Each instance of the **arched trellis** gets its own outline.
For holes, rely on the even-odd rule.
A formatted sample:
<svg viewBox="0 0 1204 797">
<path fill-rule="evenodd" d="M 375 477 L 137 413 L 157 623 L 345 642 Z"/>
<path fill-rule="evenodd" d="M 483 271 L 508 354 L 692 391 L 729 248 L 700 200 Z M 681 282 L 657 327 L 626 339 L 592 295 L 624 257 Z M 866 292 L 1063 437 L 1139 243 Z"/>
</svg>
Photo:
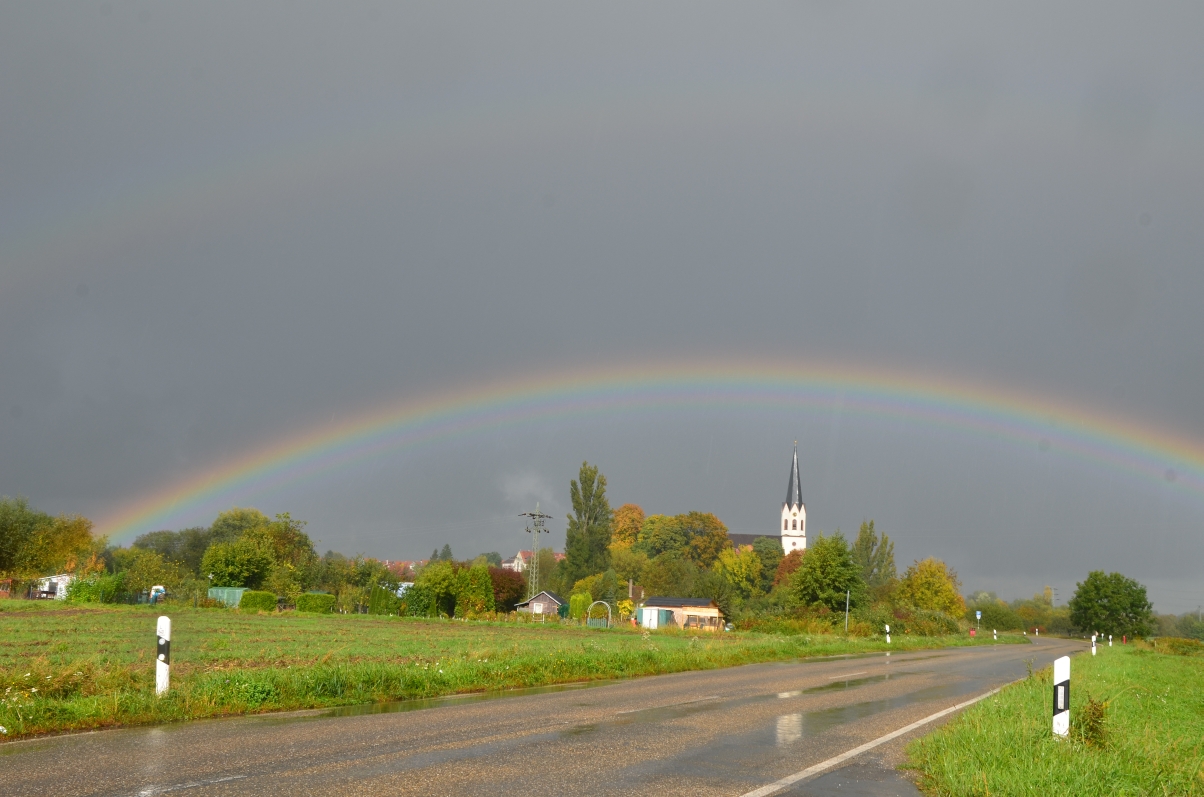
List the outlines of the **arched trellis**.
<svg viewBox="0 0 1204 797">
<path fill-rule="evenodd" d="M 590 615 L 592 611 L 593 607 L 600 604 L 606 608 L 606 627 L 609 628 L 612 624 L 612 614 L 610 604 L 601 600 L 596 600 L 589 605 L 585 614 L 588 626 L 591 619 Z"/>
</svg>

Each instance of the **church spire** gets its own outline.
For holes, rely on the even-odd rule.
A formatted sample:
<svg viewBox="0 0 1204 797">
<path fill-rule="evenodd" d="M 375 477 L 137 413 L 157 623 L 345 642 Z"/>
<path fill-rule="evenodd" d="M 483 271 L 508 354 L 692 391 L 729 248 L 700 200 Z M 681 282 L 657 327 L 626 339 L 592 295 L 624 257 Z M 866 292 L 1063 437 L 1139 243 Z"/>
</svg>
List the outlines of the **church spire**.
<svg viewBox="0 0 1204 797">
<path fill-rule="evenodd" d="M 801 483 L 798 465 L 797 444 L 795 440 L 794 454 L 788 487 L 788 494 L 785 502 L 787 506 L 798 506 L 802 504 L 801 489 Z"/>
</svg>

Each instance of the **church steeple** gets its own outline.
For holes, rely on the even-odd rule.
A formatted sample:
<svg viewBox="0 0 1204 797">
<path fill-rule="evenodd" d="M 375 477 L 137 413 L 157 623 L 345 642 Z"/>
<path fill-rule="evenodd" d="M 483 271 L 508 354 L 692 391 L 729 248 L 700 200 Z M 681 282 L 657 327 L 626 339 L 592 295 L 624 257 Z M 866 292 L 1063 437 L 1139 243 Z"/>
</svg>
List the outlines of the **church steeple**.
<svg viewBox="0 0 1204 797">
<path fill-rule="evenodd" d="M 787 506 L 794 507 L 802 504 L 801 489 L 801 482 L 799 472 L 798 464 L 797 441 L 795 441 L 793 460 L 788 487 L 788 494 L 785 502 Z"/>
<path fill-rule="evenodd" d="M 786 501 L 782 504 L 781 517 L 781 534 L 783 549 L 787 554 L 794 550 L 806 550 L 806 509 L 802 499 L 801 480 L 798 464 L 797 441 L 795 445 Z"/>
</svg>

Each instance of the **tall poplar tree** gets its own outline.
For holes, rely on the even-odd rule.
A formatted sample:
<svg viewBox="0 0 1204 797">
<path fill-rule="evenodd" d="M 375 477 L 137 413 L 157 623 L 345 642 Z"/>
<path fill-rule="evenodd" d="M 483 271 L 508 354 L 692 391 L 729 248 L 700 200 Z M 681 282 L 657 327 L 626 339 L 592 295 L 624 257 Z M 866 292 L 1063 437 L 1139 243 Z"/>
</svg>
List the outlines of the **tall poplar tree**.
<svg viewBox="0 0 1204 797">
<path fill-rule="evenodd" d="M 577 480 L 571 480 L 571 499 L 573 514 L 568 516 L 563 581 L 567 584 L 572 584 L 584 577 L 606 571 L 609 566 L 609 552 L 613 515 L 606 496 L 606 477 L 599 472 L 598 467 L 583 462 Z"/>
<path fill-rule="evenodd" d="M 884 586 L 897 577 L 897 573 L 893 552 L 893 543 L 885 533 L 879 538 L 874 529 L 874 521 L 870 520 L 861 524 L 858 536 L 852 546 L 852 559 L 861 569 L 862 579 L 871 590 Z"/>
</svg>

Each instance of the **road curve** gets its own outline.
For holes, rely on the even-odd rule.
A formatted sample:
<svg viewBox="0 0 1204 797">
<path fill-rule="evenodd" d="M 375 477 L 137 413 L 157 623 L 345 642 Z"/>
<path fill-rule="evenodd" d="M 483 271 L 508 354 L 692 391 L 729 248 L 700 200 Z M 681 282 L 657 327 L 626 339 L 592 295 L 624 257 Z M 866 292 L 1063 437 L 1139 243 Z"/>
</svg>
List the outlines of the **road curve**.
<svg viewBox="0 0 1204 797">
<path fill-rule="evenodd" d="M 471 697 L 335 711 L 249 717 L 97 732 L 16 742 L 0 746 L 0 791 L 5 795 L 206 795 L 460 795 L 464 794 L 585 795 L 652 793 L 659 795 L 742 795 L 1025 675 L 1027 659 L 1036 669 L 1084 646 L 1079 642 L 1049 639 L 1029 645 L 1008 645 L 764 664 L 490 698 Z M 819 780 L 795 785 L 783 794 L 811 794 Z"/>
</svg>

